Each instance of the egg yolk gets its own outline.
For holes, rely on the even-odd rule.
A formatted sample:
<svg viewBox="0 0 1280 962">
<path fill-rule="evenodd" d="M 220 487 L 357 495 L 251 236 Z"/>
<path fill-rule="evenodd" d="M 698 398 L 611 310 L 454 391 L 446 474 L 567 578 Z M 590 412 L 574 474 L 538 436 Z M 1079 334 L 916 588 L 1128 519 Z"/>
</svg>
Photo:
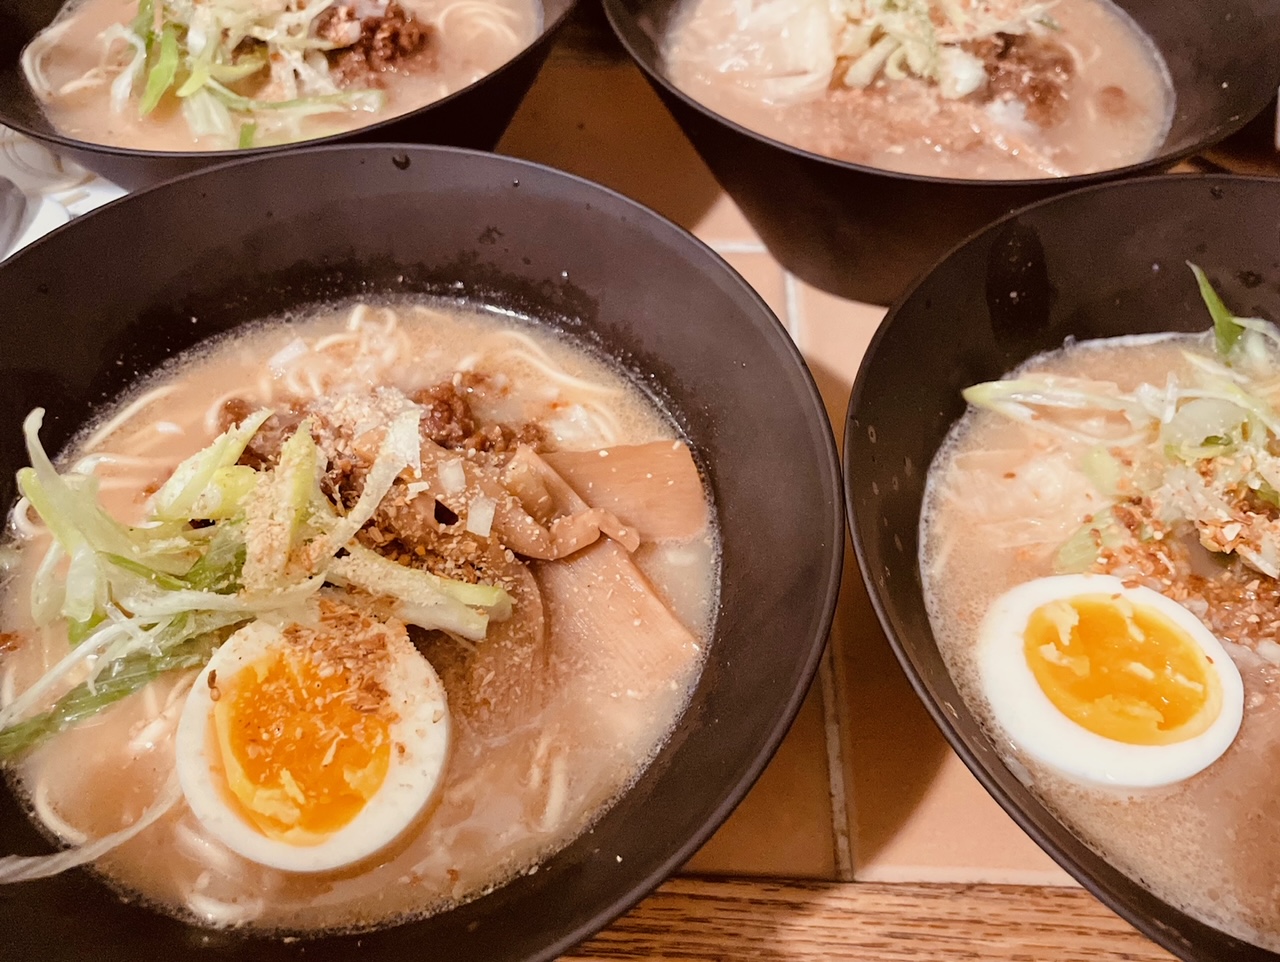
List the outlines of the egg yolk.
<svg viewBox="0 0 1280 962">
<path fill-rule="evenodd" d="M 1134 604 L 1124 597 L 1099 594 L 1060 599 L 1042 605 L 1032 613 L 1023 636 L 1026 660 L 1043 692 L 1064 715 L 1095 734 L 1124 743 L 1139 745 L 1163 745 L 1187 740 L 1205 731 L 1221 711 L 1221 683 L 1204 651 L 1186 631 L 1159 612 Z"/>
<path fill-rule="evenodd" d="M 240 670 L 232 679 L 218 682 L 218 697 L 214 709 L 214 725 L 228 789 L 242 812 L 266 837 L 296 845 L 317 844 L 352 821 L 383 784 L 389 767 L 391 744 L 388 725 L 376 710 L 362 710 L 353 696 L 354 687 L 345 673 L 308 658 L 277 654 Z"/>
</svg>

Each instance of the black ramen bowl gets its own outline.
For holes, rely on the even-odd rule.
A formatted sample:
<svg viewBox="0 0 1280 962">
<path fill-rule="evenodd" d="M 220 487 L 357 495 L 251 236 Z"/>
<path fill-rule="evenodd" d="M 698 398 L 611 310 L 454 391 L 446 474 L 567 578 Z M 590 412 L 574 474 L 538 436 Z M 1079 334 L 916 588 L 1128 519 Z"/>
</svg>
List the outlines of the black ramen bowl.
<svg viewBox="0 0 1280 962">
<path fill-rule="evenodd" d="M 873 303 L 891 304 L 908 284 L 962 238 L 1013 209 L 1074 188 L 1141 173 L 1164 170 L 1233 133 L 1257 114 L 1280 87 L 1280 59 L 1274 49 L 1280 30 L 1280 5 L 1271 0 L 1116 0 L 1160 50 L 1169 67 L 1177 109 L 1165 141 L 1151 158 L 1130 166 L 1088 175 L 1016 181 L 979 181 L 903 174 L 833 159 L 795 148 L 751 131 L 710 110 L 676 87 L 664 72 L 660 46 L 668 26 L 687 0 L 602 0 L 614 30 L 718 180 L 777 259 L 799 277 L 831 293 Z"/>
<path fill-rule="evenodd" d="M 1210 323 L 1185 261 L 1198 262 L 1236 312 L 1280 321 L 1280 182 L 1254 178 L 1178 175 L 1104 185 L 1032 206 L 998 222 L 953 251 L 893 308 L 866 352 L 849 408 L 844 450 L 846 497 L 858 559 L 881 625 L 917 693 L 948 741 L 989 792 L 1042 848 L 1096 896 L 1154 940 L 1185 960 L 1228 962 L 1279 958 L 1200 923 L 1155 897 L 1080 842 L 1006 766 L 958 691 L 938 650 L 923 600 L 918 557 L 918 531 L 927 470 L 948 430 L 965 409 L 960 391 L 971 384 L 997 378 L 1037 353 L 1062 346 L 1067 337 L 1082 339 L 1167 331 L 1203 331 Z"/>
<path fill-rule="evenodd" d="M 58 153 L 128 189 L 153 185 L 169 178 L 242 157 L 266 155 L 296 149 L 297 143 L 239 150 L 209 151 L 159 151 L 123 148 L 82 141 L 59 133 L 46 117 L 42 107 L 27 83 L 20 65 L 20 52 L 40 30 L 49 25 L 68 0 L 0 0 L 0 123 L 56 148 Z M 389 117 L 346 132 L 301 142 L 310 145 L 346 142 L 414 142 L 491 150 L 498 142 L 544 63 L 555 35 L 577 0 L 541 0 L 543 11 L 542 31 L 532 43 L 496 70 L 448 96 L 407 113 Z"/>
<path fill-rule="evenodd" d="M 135 378 L 204 338 L 289 308 L 357 295 L 420 293 L 462 298 L 538 319 L 612 358 L 667 410 L 689 441 L 711 492 L 722 539 L 722 589 L 706 667 L 669 740 L 633 786 L 582 836 L 528 874 L 468 904 L 425 920 L 363 934 L 288 942 L 191 927 L 119 898 L 84 871 L 0 889 L 0 955 L 25 962 L 360 962 L 507 962 L 552 959 L 626 910 L 684 862 L 740 801 L 787 731 L 816 670 L 837 598 L 844 527 L 834 438 L 812 379 L 784 329 L 750 287 L 716 255 L 670 222 L 606 189 L 528 162 L 448 148 L 347 145 L 295 151 L 204 171 L 120 200 L 48 236 L 0 265 L 0 359 L 0 503 L 13 502 L 13 473 L 25 460 L 18 425 L 30 407 L 46 406 L 45 439 L 52 450 Z M 13 800 L 0 787 L 0 853 L 40 851 L 43 844 Z"/>
</svg>

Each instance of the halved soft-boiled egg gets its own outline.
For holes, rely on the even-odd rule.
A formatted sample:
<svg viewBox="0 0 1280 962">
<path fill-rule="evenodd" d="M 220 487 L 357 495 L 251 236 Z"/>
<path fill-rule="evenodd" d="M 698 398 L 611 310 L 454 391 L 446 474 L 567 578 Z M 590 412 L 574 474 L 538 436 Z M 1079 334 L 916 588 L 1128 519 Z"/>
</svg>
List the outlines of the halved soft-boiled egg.
<svg viewBox="0 0 1280 962">
<path fill-rule="evenodd" d="M 354 863 L 382 849 L 404 831 L 424 809 L 439 785 L 449 749 L 450 725 L 445 693 L 438 676 L 409 640 L 403 625 L 383 623 L 345 605 L 324 599 L 308 622 L 275 624 L 260 620 L 240 629 L 222 644 L 197 680 L 184 707 L 176 738 L 177 773 L 188 804 L 209 834 L 243 857 L 265 865 L 296 872 L 324 871 Z"/>
<path fill-rule="evenodd" d="M 1229 746 L 1239 730 L 1243 709 L 1243 686 L 1236 666 L 1218 641 L 1192 612 L 1152 589 L 1128 586 L 1113 576 L 1084 574 L 1042 578 L 1019 585 L 993 601 L 979 629 L 977 659 L 981 685 L 997 722 L 1019 749 L 1076 780 L 1123 788 L 1153 788 L 1186 779 L 1212 764 Z"/>
</svg>

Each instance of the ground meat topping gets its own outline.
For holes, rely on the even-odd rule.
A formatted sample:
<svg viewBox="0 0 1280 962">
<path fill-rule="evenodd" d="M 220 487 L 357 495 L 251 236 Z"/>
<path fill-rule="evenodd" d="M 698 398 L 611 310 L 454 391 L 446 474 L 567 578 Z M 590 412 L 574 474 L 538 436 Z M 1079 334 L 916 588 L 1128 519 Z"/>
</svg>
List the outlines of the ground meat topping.
<svg viewBox="0 0 1280 962">
<path fill-rule="evenodd" d="M 362 38 L 362 24 L 351 7 L 343 5 L 331 6 L 319 14 L 314 21 L 314 29 L 316 38 L 336 49 L 353 45 Z"/>
<path fill-rule="evenodd" d="M 422 436 L 444 447 L 462 447 L 467 438 L 475 434 L 477 427 L 468 401 L 458 390 L 451 381 L 412 394 L 412 400 L 424 408 L 421 428 Z"/>
<path fill-rule="evenodd" d="M 423 437 L 443 447 L 501 454 L 512 450 L 519 444 L 527 444 L 539 451 L 544 445 L 545 439 L 541 430 L 534 424 L 525 424 L 515 428 L 500 424 L 480 425 L 476 420 L 465 392 L 469 389 L 467 380 L 454 379 L 417 392 L 411 396 L 412 400 L 424 408 L 421 430 Z"/>
<path fill-rule="evenodd" d="M 1068 107 L 1068 87 L 1074 75 L 1074 62 L 1067 49 L 1050 39 L 1028 35 L 1000 33 L 993 37 L 965 45 L 968 51 L 983 61 L 988 82 L 983 94 L 986 99 L 1017 100 L 1025 105 L 1027 119 L 1041 127 L 1053 126 L 1063 119 Z"/>
<path fill-rule="evenodd" d="M 1092 570 L 1121 577 L 1127 584 L 1142 585 L 1156 590 L 1190 610 L 1220 639 L 1255 650 L 1265 642 L 1280 643 L 1280 582 L 1261 575 L 1233 556 L 1211 552 L 1200 545 L 1195 533 L 1170 531 L 1155 523 L 1146 510 L 1147 503 L 1137 502 L 1113 510 L 1121 524 L 1132 536 L 1116 548 L 1102 548 Z"/>
<path fill-rule="evenodd" d="M 305 416 L 305 412 L 300 405 L 291 402 L 273 413 L 261 426 L 250 441 L 238 462 L 258 470 L 268 469 L 275 464 L 284 441 L 291 437 Z M 241 423 L 257 409 L 241 398 L 233 397 L 223 403 L 218 429 L 224 432 Z"/>
<path fill-rule="evenodd" d="M 358 501 L 380 440 L 382 426 L 406 412 L 417 413 L 423 445 L 437 445 L 455 451 L 469 462 L 489 470 L 496 481 L 518 445 L 543 446 L 542 430 L 532 423 L 518 426 L 482 423 L 471 408 L 470 395 L 490 389 L 480 376 L 463 374 L 407 397 L 396 389 L 378 389 L 367 394 L 347 394 L 311 402 L 297 402 L 265 422 L 239 461 L 261 470 L 276 465 L 282 445 L 307 418 L 325 466 L 320 482 L 321 493 L 341 509 L 350 510 Z M 424 491 L 419 476 L 408 470 L 395 480 L 368 524 L 357 535 L 361 543 L 388 558 L 447 577 L 470 582 L 490 582 L 493 564 L 491 540 L 460 530 L 460 516 L 430 493 Z M 254 409 L 246 401 L 233 397 L 222 405 L 222 428 L 241 423 Z"/>
<path fill-rule="evenodd" d="M 359 23 L 359 37 L 330 52 L 329 57 L 331 70 L 338 82 L 346 86 L 381 86 L 380 74 L 401 69 L 419 61 L 430 52 L 431 28 L 417 20 L 398 3 L 388 3 L 384 15 L 363 18 Z M 336 6 L 317 17 L 317 35 L 336 44 L 354 34 L 355 13 L 349 6 Z"/>
</svg>

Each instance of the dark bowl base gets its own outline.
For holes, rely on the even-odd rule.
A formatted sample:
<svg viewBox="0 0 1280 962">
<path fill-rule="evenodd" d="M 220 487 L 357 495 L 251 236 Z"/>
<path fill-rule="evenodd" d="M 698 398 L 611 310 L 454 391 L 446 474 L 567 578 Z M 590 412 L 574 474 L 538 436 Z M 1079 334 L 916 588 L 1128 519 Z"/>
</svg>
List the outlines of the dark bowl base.
<svg viewBox="0 0 1280 962">
<path fill-rule="evenodd" d="M 1115 0 L 1151 38 L 1169 67 L 1175 98 L 1174 116 L 1166 140 L 1151 158 L 1125 168 L 1078 176 L 1020 181 L 960 181 L 907 175 L 846 163 L 792 148 L 724 119 L 675 87 L 663 70 L 660 39 L 684 0 L 602 0 L 611 25 L 713 173 L 778 260 L 795 275 L 830 293 L 875 304 L 890 304 L 945 253 L 976 230 L 1015 208 L 1077 188 L 1142 173 L 1160 172 L 1235 132 L 1262 110 L 1280 85 L 1280 59 L 1273 48 L 1280 33 L 1280 4 L 1270 0 Z"/>
</svg>

